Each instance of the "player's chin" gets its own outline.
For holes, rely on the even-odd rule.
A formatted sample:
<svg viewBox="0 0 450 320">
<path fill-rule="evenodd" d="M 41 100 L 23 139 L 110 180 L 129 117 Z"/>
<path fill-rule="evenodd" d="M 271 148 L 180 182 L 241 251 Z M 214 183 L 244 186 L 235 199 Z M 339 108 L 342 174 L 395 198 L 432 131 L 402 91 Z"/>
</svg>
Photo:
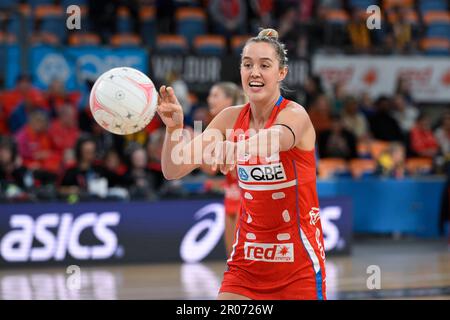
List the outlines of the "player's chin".
<svg viewBox="0 0 450 320">
<path fill-rule="evenodd" d="M 256 92 L 252 90 L 250 90 L 246 93 L 249 100 L 257 102 L 258 101 L 263 101 L 266 97 L 267 95 L 265 91 L 261 90 Z"/>
</svg>

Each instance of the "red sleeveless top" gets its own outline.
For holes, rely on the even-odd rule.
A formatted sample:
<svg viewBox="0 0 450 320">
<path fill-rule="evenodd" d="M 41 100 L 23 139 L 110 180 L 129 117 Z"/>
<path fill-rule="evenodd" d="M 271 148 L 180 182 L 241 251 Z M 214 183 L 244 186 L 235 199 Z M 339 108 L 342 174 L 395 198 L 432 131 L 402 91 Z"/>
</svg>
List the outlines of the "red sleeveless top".
<svg viewBox="0 0 450 320">
<path fill-rule="evenodd" d="M 241 209 L 233 249 L 227 262 L 228 266 L 220 291 L 240 294 L 255 299 L 325 299 L 325 254 L 316 185 L 315 150 L 304 151 L 294 147 L 288 151 L 280 152 L 278 162 L 259 161 L 262 159 L 248 159 L 238 162 L 236 169 L 241 195 Z M 250 125 L 251 113 L 250 103 L 243 107 L 234 125 L 234 131 L 247 131 Z M 279 112 L 285 108 L 290 101 L 280 97 L 275 106 L 264 128 L 268 128 L 273 125 Z M 249 137 L 241 135 L 232 137 L 234 141 Z"/>
</svg>

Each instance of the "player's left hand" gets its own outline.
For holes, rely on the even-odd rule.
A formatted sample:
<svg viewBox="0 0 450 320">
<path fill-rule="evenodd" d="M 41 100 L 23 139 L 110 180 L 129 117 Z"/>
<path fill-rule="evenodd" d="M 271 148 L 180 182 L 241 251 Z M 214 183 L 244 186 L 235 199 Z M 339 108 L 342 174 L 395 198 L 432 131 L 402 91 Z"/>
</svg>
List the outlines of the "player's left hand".
<svg viewBox="0 0 450 320">
<path fill-rule="evenodd" d="M 212 159 L 212 166 L 213 170 L 219 169 L 222 174 L 226 175 L 235 168 L 236 164 L 236 143 L 229 141 L 221 141 L 216 144 L 213 154 Z"/>
</svg>

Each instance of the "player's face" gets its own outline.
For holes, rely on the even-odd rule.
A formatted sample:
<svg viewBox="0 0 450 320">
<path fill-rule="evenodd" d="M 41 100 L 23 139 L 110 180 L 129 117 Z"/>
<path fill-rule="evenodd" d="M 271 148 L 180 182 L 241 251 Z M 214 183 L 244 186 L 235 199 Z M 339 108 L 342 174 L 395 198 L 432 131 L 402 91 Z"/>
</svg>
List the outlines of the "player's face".
<svg viewBox="0 0 450 320">
<path fill-rule="evenodd" d="M 218 86 L 213 86 L 210 91 L 207 99 L 209 110 L 212 116 L 216 116 L 219 113 L 225 108 L 231 106 L 232 102 L 232 99 L 226 96 L 225 92 Z"/>
<path fill-rule="evenodd" d="M 241 65 L 241 79 L 243 88 L 250 101 L 255 102 L 259 102 L 273 98 L 274 94 L 279 94 L 279 84 L 285 77 L 287 73 L 287 68 L 280 68 L 277 55 L 271 44 L 263 42 L 254 42 L 245 46 L 243 50 Z"/>
</svg>

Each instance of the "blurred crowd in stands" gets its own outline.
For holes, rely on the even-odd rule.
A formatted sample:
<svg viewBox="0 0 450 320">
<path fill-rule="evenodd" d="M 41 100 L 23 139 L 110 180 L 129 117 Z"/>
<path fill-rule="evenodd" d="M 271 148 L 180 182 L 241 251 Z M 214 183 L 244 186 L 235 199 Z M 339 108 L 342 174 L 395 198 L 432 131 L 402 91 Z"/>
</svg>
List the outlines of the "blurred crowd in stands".
<svg viewBox="0 0 450 320">
<path fill-rule="evenodd" d="M 314 52 L 320 51 L 354 53 L 401 54 L 418 53 L 448 55 L 450 47 L 450 20 L 448 0 L 167 0 L 2 0 L 0 6 L 0 41 L 14 42 L 28 35 L 31 43 L 67 44 L 76 46 L 106 44 L 117 46 L 146 45 L 149 49 L 164 52 L 186 52 L 223 54 L 239 52 L 247 36 L 256 34 L 261 26 L 277 28 L 281 38 L 290 52 L 300 57 L 307 57 Z M 66 8 L 75 3 L 81 8 L 81 29 L 71 30 L 60 27 L 66 23 L 67 16 Z M 372 5 L 377 5 L 380 10 L 365 11 Z"/>
<path fill-rule="evenodd" d="M 426 48 L 420 42 L 434 35 L 430 33 L 433 18 L 428 15 L 431 11 L 437 17 L 442 4 L 449 8 L 446 1 L 403 1 L 263 0 L 159 0 L 125 1 L 100 0 L 84 1 L 5 1 L 1 5 L 23 3 L 33 5 L 81 3 L 87 8 L 90 19 L 89 36 L 83 38 L 80 33 L 66 34 L 59 37 L 44 28 L 52 26 L 41 19 L 35 21 L 35 40 L 52 43 L 59 41 L 70 45 L 87 43 L 96 44 L 113 42 L 117 33 L 124 35 L 144 35 L 128 38 L 132 42 L 118 42 L 124 43 L 146 44 L 158 50 L 160 35 L 184 36 L 189 46 L 198 44 L 193 36 L 213 33 L 223 36 L 228 44 L 226 53 L 240 44 L 232 39 L 238 35 L 256 34 L 259 26 L 276 26 L 291 55 L 307 57 L 318 50 L 341 51 L 359 53 L 414 53 Z M 129 199 L 153 199 L 157 197 L 178 196 L 184 192 L 178 181 L 165 182 L 161 172 L 160 157 L 164 131 L 157 115 L 145 130 L 132 135 L 120 136 L 108 133 L 95 123 L 89 110 L 87 94 L 80 92 L 67 92 L 64 83 L 55 78 L 45 91 L 34 87 L 31 76 L 24 74 L 18 77 L 15 88 L 7 90 L 0 87 L 0 200 L 64 199 L 75 201 L 94 198 Z M 430 119 L 428 111 L 416 104 L 406 81 L 400 78 L 394 96 L 383 96 L 373 100 L 367 93 L 357 96 L 337 82 L 331 94 L 324 91 L 319 77 L 311 75 L 296 95 L 307 110 L 317 132 L 318 178 L 349 177 L 356 179 L 378 176 L 400 179 L 404 177 L 435 174 L 448 175 L 450 155 L 450 110 Z M 194 121 L 202 121 L 204 129 L 211 119 L 206 99 L 191 92 L 179 74 L 169 73 L 166 82 L 173 86 L 186 114 L 185 119 L 187 126 L 193 127 Z M 178 24 L 183 15 L 173 15 L 180 9 L 198 9 L 207 25 L 205 29 L 180 28 Z M 379 3 L 383 9 L 381 18 L 387 21 L 380 30 L 369 31 L 365 24 L 365 5 Z M 2 32 L 9 32 L 10 14 L 0 17 Z M 150 30 L 146 23 L 149 16 L 156 23 Z M 201 172 L 195 171 L 191 176 L 205 180 Z M 425 4 L 434 3 L 435 7 L 429 8 Z M 443 53 L 441 45 L 436 52 Z M 191 33 L 182 35 L 187 30 Z"/>
</svg>

